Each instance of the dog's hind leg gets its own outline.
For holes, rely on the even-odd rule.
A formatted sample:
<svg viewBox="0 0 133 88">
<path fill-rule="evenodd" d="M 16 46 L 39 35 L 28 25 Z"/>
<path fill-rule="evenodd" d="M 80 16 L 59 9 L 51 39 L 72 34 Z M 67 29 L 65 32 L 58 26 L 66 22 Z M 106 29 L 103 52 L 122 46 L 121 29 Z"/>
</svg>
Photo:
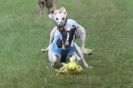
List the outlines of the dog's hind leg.
<svg viewBox="0 0 133 88">
<path fill-rule="evenodd" d="M 52 60 L 53 67 L 55 67 L 57 60 L 57 58 L 55 54 L 52 54 L 52 55 L 53 60 L 52 58 L 53 62 Z"/>
<path fill-rule="evenodd" d="M 53 62 L 52 51 L 50 50 L 48 50 L 48 59 L 50 63 L 50 66 L 53 67 Z"/>
<path fill-rule="evenodd" d="M 80 25 L 78 25 L 77 30 L 77 35 L 80 39 L 80 47 L 83 52 L 85 48 L 86 33 L 86 32 L 84 28 L 85 27 L 83 27 Z"/>
<path fill-rule="evenodd" d="M 76 50 L 77 55 L 81 58 L 82 64 L 83 62 L 84 67 L 89 68 L 87 67 L 92 68 L 92 66 L 88 66 L 88 65 L 85 60 L 83 54 L 81 50 L 77 45 L 78 44 L 75 44 Z"/>
<path fill-rule="evenodd" d="M 85 54 L 89 54 L 89 55 L 93 54 L 93 50 L 85 48 L 86 35 L 86 31 L 85 31 L 84 27 L 83 27 L 80 25 L 79 24 L 77 31 L 78 29 L 78 33 L 77 37 L 78 35 L 80 39 L 80 43 L 81 47 L 80 47 L 83 53 Z"/>
<path fill-rule="evenodd" d="M 58 67 L 59 57 L 60 56 L 56 55 L 53 51 L 51 54 L 51 67 L 55 67 L 54 68 Z"/>
</svg>

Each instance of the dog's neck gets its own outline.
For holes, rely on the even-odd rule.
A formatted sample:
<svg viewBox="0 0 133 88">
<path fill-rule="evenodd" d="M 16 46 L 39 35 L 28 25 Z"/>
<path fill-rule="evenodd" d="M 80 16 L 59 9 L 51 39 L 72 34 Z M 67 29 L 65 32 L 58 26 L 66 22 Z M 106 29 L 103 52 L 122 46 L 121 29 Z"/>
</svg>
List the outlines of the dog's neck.
<svg viewBox="0 0 133 88">
<path fill-rule="evenodd" d="M 57 26 L 57 28 L 61 34 L 65 29 L 64 28 L 64 27 L 65 26 Z"/>
</svg>

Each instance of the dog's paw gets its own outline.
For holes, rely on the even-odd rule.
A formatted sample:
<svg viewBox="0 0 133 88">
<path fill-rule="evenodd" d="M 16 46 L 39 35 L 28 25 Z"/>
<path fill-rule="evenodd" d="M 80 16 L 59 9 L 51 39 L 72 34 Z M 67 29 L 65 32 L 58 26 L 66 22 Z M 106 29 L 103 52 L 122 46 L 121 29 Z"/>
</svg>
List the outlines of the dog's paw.
<svg viewBox="0 0 133 88">
<path fill-rule="evenodd" d="M 85 54 L 90 55 L 94 53 L 94 49 L 88 49 L 86 48 L 82 50 L 83 54 Z"/>
<path fill-rule="evenodd" d="M 87 68 L 89 67 L 88 64 L 84 64 L 84 67 Z"/>
<path fill-rule="evenodd" d="M 94 67 L 92 66 L 88 66 L 88 68 L 92 69 Z"/>
<path fill-rule="evenodd" d="M 87 64 L 84 64 L 85 69 L 86 68 L 88 68 L 92 69 L 94 67 Z"/>
<path fill-rule="evenodd" d="M 48 52 L 48 49 L 41 49 L 41 52 L 46 53 L 44 52 Z"/>
</svg>

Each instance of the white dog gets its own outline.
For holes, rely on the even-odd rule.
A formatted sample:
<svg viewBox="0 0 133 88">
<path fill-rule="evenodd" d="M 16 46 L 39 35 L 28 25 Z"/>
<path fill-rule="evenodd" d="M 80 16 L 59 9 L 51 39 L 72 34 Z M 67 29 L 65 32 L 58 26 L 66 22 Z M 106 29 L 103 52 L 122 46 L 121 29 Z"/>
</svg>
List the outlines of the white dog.
<svg viewBox="0 0 133 88">
<path fill-rule="evenodd" d="M 61 9 L 56 9 L 53 13 L 48 16 L 55 21 L 57 25 L 57 26 L 54 27 L 50 34 L 50 40 L 49 47 L 45 50 L 48 50 L 48 57 L 52 67 L 57 65 L 55 64 L 60 61 L 62 62 L 66 62 L 69 58 L 69 57 L 74 55 L 79 63 L 83 66 L 87 68 L 87 67 L 91 67 L 89 66 L 88 65 L 84 59 L 83 53 L 82 50 L 84 50 L 85 39 L 86 37 L 86 33 L 83 27 L 80 25 L 75 21 L 71 19 L 67 19 L 67 13 L 65 8 L 59 8 Z M 75 39 L 75 37 L 80 37 L 81 43 L 81 50 L 74 41 Z M 43 48 L 42 51 L 44 50 Z"/>
<path fill-rule="evenodd" d="M 53 20 L 55 21 L 53 22 L 55 22 L 57 26 L 54 27 L 50 34 L 50 40 L 49 44 L 51 44 L 53 40 L 54 37 L 53 37 L 55 33 L 55 31 L 59 28 L 65 29 L 67 31 L 71 29 L 72 29 L 73 26 L 76 27 L 76 38 L 79 37 L 80 39 L 80 43 L 81 47 L 79 48 L 83 51 L 81 52 L 88 54 L 93 52 L 88 51 L 90 50 L 88 49 L 89 50 L 85 49 L 85 45 L 86 33 L 85 29 L 74 20 L 72 19 L 68 19 L 67 16 L 67 12 L 65 8 L 63 7 L 62 7 L 59 9 L 53 10 L 55 11 L 51 14 L 49 14 L 49 18 Z M 48 50 L 48 48 L 44 49 L 40 50 L 43 52 Z"/>
</svg>

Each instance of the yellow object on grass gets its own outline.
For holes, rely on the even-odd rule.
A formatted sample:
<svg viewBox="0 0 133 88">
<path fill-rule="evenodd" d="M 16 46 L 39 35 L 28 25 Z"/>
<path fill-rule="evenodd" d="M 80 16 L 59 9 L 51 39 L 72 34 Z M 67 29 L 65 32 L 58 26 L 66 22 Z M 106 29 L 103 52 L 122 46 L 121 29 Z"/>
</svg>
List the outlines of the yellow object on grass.
<svg viewBox="0 0 133 88">
<path fill-rule="evenodd" d="M 54 70 L 58 73 L 56 74 L 78 74 L 82 72 L 82 67 L 77 63 L 75 59 L 76 59 L 75 56 L 73 56 L 70 58 L 70 62 L 68 63 L 61 63 L 64 65 L 59 69 Z"/>
</svg>

